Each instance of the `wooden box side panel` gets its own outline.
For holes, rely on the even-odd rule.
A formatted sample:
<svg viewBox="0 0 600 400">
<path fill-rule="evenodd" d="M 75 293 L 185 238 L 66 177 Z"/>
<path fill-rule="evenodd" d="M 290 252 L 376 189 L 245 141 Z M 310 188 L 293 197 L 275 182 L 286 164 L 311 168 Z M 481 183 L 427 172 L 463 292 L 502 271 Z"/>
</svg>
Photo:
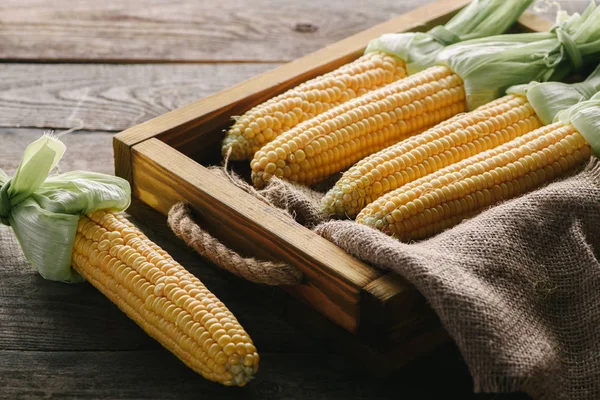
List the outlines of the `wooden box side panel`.
<svg viewBox="0 0 600 400">
<path fill-rule="evenodd" d="M 441 329 L 439 319 L 420 293 L 402 277 L 394 273 L 389 272 L 371 282 L 363 288 L 360 304 L 361 319 L 357 333 L 364 342 L 371 343 L 375 349 L 384 352 L 392 348 L 399 343 L 406 343 L 432 330 Z"/>
<path fill-rule="evenodd" d="M 238 188 L 226 179 L 215 174 L 157 139 L 152 139 L 135 146 L 133 153 L 133 195 L 165 215 L 177 201 L 186 201 L 194 208 L 202 225 L 221 238 L 227 238 L 229 243 L 235 243 L 235 250 L 245 250 L 259 258 L 289 263 L 303 269 L 307 282 L 287 289 L 349 331 L 355 332 L 358 324 L 360 292 L 365 285 L 379 277 L 382 273 L 360 262 L 320 236 L 293 221 L 281 211 L 261 202 Z"/>
</svg>

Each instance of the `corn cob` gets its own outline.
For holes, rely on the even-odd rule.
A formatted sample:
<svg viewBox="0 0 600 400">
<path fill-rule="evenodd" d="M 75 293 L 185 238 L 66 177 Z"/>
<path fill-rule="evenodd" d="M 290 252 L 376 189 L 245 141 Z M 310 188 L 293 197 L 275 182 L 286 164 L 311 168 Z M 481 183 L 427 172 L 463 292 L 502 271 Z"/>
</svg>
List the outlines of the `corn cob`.
<svg viewBox="0 0 600 400">
<path fill-rule="evenodd" d="M 349 100 L 402 78 L 406 77 L 405 63 L 398 58 L 382 52 L 372 52 L 364 55 L 353 62 L 343 66 L 334 71 L 306 82 L 253 108 L 237 119 L 224 140 L 222 150 L 224 156 L 231 150 L 230 159 L 235 160 L 250 159 L 262 146 L 298 124 Z"/>
<path fill-rule="evenodd" d="M 489 151 L 465 160 L 384 195 L 363 209 L 357 217 L 357 222 L 373 227 L 402 240 L 419 239 L 432 235 L 452 226 L 497 202 L 512 198 L 541 185 L 580 166 L 590 157 L 591 147 L 573 125 L 558 122 L 543 127 Z"/>
<path fill-rule="evenodd" d="M 314 184 L 337 172 L 347 168 L 365 156 L 422 131 L 465 110 L 465 95 L 462 81 L 458 75 L 454 74 L 446 67 L 438 65 L 345 103 L 293 128 L 266 145 L 257 152 L 251 162 L 252 179 L 256 187 L 261 187 L 273 176 L 305 184 Z"/>
<path fill-rule="evenodd" d="M 541 124 L 526 97 L 517 95 L 508 95 L 483 106 L 472 112 L 458 116 L 427 131 L 366 157 L 349 169 L 329 192 L 324 196 L 322 204 L 324 211 L 332 215 L 354 218 L 365 206 L 385 194 L 405 185 L 410 182 L 452 164 L 486 150 L 495 147 L 538 128 Z"/>
<path fill-rule="evenodd" d="M 194 276 L 188 272 L 164 251 L 152 242 L 120 214 L 107 211 L 97 211 L 85 217 L 81 217 L 78 224 L 72 259 L 73 268 L 95 286 L 148 333 L 195 371 L 208 379 L 227 385 L 244 386 L 258 370 L 259 357 L 256 349 L 248 335 L 230 311 Z"/>
</svg>

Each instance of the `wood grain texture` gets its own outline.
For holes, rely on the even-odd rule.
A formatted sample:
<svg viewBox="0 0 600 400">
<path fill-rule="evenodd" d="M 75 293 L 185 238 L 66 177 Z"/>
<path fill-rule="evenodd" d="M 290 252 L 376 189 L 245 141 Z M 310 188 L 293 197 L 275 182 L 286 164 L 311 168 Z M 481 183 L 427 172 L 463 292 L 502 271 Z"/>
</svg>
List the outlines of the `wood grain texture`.
<svg viewBox="0 0 600 400">
<path fill-rule="evenodd" d="M 120 131 L 170 111 L 227 88 L 276 67 L 279 64 L 235 64 L 215 65 L 211 64 L 193 65 L 92 65 L 70 64 L 18 64 L 6 63 L 0 65 L 0 127 L 34 127 L 60 129 L 76 128 L 90 130 Z"/>
<path fill-rule="evenodd" d="M 242 0 L 205 1 L 183 0 L 125 0 L 117 2 L 74 2 L 66 0 L 4 0 L 0 6 L 0 58 L 16 60 L 56 60 L 139 62 L 192 61 L 196 62 L 241 61 L 282 62 L 295 59 L 346 37 L 432 0 L 406 0 L 402 1 L 374 0 L 369 1 L 353 0 L 326 2 L 319 0 L 288 1 L 284 0 L 254 0 L 250 2 Z"/>
<path fill-rule="evenodd" d="M 529 398 L 522 395 L 476 395 L 471 392 L 470 381 L 466 368 L 457 361 L 457 352 L 451 347 L 445 347 L 432 354 L 425 360 L 388 379 L 374 379 L 363 374 L 360 369 L 347 363 L 343 358 L 335 355 L 313 353 L 301 354 L 261 353 L 261 368 L 256 379 L 244 388 L 231 388 L 220 386 L 202 379 L 165 351 L 91 352 L 54 352 L 0 351 L 0 383 L 3 389 L 0 397 L 8 399 L 21 398 L 81 398 L 114 399 L 195 399 L 302 400 L 356 400 L 417 399 L 447 398 L 449 392 L 456 398 L 468 400 L 523 400 Z"/>
<path fill-rule="evenodd" d="M 65 143 L 68 149 L 58 166 L 61 171 L 84 170 L 108 174 L 114 174 L 113 153 L 110 146 L 114 135 L 108 132 L 94 131 L 78 132 L 61 137 L 61 141 Z M 26 147 L 45 133 L 51 133 L 53 130 L 13 128 L 0 128 L 0 168 L 9 175 L 13 174 L 18 166 L 22 154 Z"/>
</svg>

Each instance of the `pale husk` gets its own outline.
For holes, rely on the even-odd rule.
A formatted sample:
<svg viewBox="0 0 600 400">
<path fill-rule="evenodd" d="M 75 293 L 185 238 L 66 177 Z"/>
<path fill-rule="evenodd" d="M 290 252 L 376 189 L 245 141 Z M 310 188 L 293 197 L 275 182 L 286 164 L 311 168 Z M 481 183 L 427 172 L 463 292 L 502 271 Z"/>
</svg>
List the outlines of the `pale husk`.
<svg viewBox="0 0 600 400">
<path fill-rule="evenodd" d="M 596 156 L 600 158 L 600 93 L 598 93 L 589 100 L 581 102 L 561 112 L 556 116 L 555 121 L 565 124 L 572 124 L 577 130 L 586 140 L 590 145 Z"/>
<path fill-rule="evenodd" d="M 412 32 L 385 34 L 369 43 L 365 52 L 382 51 L 406 61 L 408 74 L 412 74 L 434 65 L 437 56 L 447 45 L 466 40 L 501 34 L 514 24 L 525 9 L 531 4 L 533 0 L 474 0 L 464 8 L 446 24 L 442 26 L 438 26 L 427 32 Z"/>
<path fill-rule="evenodd" d="M 48 177 L 65 152 L 65 146 L 58 140 L 50 136 L 44 136 L 27 147 L 14 177 L 10 179 L 5 173 L 0 170 L 0 221 L 12 227 L 27 259 L 45 279 L 67 282 L 77 282 L 82 280 L 81 276 L 71 269 L 71 255 L 79 216 L 101 209 L 125 210 L 130 205 L 130 187 L 128 182 L 118 177 L 88 172 L 76 171 Z"/>
<path fill-rule="evenodd" d="M 582 15 L 575 14 L 569 18 L 564 12 L 559 13 L 556 24 L 550 32 L 503 35 L 473 40 L 446 47 L 437 57 L 438 64 L 447 66 L 464 80 L 468 110 L 472 110 L 501 96 L 510 86 L 537 81 L 561 80 L 579 66 L 595 60 L 600 52 L 600 9 L 593 1 Z M 562 43 L 559 36 L 571 37 L 573 46 L 563 39 Z M 581 61 L 570 55 L 569 49 L 581 56 Z"/>
<path fill-rule="evenodd" d="M 573 84 L 569 84 L 558 82 L 547 82 L 543 83 L 537 82 L 510 87 L 507 91 L 508 94 L 514 94 L 526 96 L 542 123 L 546 125 L 551 123 L 558 113 L 582 101 L 588 100 L 600 90 L 600 66 L 598 66 L 588 77 L 585 81 Z"/>
</svg>

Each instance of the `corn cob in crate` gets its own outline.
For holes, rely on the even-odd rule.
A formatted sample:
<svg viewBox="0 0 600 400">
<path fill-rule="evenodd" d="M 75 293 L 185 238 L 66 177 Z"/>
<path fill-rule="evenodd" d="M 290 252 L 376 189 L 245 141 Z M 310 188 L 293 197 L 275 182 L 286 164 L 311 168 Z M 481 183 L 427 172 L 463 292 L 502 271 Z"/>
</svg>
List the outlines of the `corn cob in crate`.
<svg viewBox="0 0 600 400">
<path fill-rule="evenodd" d="M 553 31 L 540 33 L 505 35 L 463 42 L 447 47 L 438 54 L 437 61 L 440 65 L 432 67 L 338 106 L 284 133 L 258 151 L 251 162 L 252 179 L 256 187 L 262 187 L 273 176 L 308 185 L 316 183 L 335 173 L 343 171 L 367 155 L 414 135 L 465 110 L 472 110 L 498 97 L 511 85 L 562 78 L 573 69 L 592 59 L 600 50 L 597 43 L 600 38 L 600 10 L 593 3 L 582 16 L 576 15 L 566 20 L 562 13 Z M 567 54 L 563 47 L 563 34 L 572 37 L 568 47 L 573 54 Z M 517 69 L 519 73 L 507 73 Z M 571 47 L 571 42 L 580 47 Z"/>
<path fill-rule="evenodd" d="M 357 217 L 357 222 L 368 225 L 403 240 L 421 239 L 442 231 L 500 201 L 515 197 L 582 166 L 590 157 L 593 148 L 595 154 L 600 154 L 599 140 L 600 128 L 600 94 L 590 100 L 582 102 L 559 114 L 556 122 L 517 138 L 491 150 L 484 152 L 426 176 L 387 194 L 367 206 Z"/>
<path fill-rule="evenodd" d="M 479 153 L 494 148 L 551 122 L 557 113 L 583 100 L 589 99 L 596 91 L 600 90 L 600 68 L 597 68 L 585 82 L 570 85 L 554 82 L 518 86 L 511 90 L 511 94 L 480 107 L 473 112 L 457 116 L 413 137 L 400 142 L 363 159 L 346 171 L 335 185 L 323 198 L 322 207 L 326 213 L 340 217 L 354 218 L 365 206 L 387 193 L 429 174 Z"/>
<path fill-rule="evenodd" d="M 45 136 L 29 146 L 14 177 L 10 180 L 0 169 L 0 221 L 12 227 L 27 258 L 46 279 L 76 283 L 84 278 L 97 288 L 149 334 L 196 372 L 208 379 L 226 385 L 244 386 L 258 371 L 259 357 L 251 339 L 230 311 L 197 278 L 187 271 L 118 212 L 127 208 L 130 201 L 130 185 L 120 178 L 84 172 L 73 172 L 47 177 L 64 152 L 64 144 L 53 138 Z"/>
<path fill-rule="evenodd" d="M 436 54 L 449 44 L 464 40 L 500 34 L 509 28 L 533 0 L 516 0 L 509 4 L 503 0 L 475 0 L 444 26 L 439 26 L 426 33 L 405 33 L 384 35 L 372 42 L 364 55 L 358 59 L 331 72 L 304 83 L 268 101 L 253 108 L 237 119 L 228 132 L 223 142 L 222 151 L 225 157 L 229 151 L 231 160 L 251 159 L 260 148 L 285 132 L 301 123 L 352 99 L 406 77 L 407 71 L 413 73 L 432 65 Z"/>
<path fill-rule="evenodd" d="M 444 67 L 434 67 L 335 108 L 290 130 L 259 150 L 251 162 L 252 176 L 255 185 L 261 188 L 273 175 L 292 181 L 308 184 L 316 183 L 337 172 L 345 169 L 361 158 L 397 142 L 401 138 L 411 136 L 421 131 L 465 110 L 463 81 Z"/>
</svg>

